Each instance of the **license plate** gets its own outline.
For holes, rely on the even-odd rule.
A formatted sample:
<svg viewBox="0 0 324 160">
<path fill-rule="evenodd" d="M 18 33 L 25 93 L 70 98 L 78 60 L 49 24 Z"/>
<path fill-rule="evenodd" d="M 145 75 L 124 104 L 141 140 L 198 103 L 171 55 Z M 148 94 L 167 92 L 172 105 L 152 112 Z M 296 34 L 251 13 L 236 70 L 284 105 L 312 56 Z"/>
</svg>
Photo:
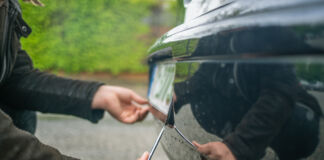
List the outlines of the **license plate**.
<svg viewBox="0 0 324 160">
<path fill-rule="evenodd" d="M 176 68 L 175 64 L 171 64 L 167 63 L 169 64 L 156 64 L 153 70 L 150 84 L 148 94 L 148 98 L 152 106 L 161 112 L 167 115 L 170 105 L 172 101 L 173 91 L 173 85 L 175 74 Z"/>
</svg>

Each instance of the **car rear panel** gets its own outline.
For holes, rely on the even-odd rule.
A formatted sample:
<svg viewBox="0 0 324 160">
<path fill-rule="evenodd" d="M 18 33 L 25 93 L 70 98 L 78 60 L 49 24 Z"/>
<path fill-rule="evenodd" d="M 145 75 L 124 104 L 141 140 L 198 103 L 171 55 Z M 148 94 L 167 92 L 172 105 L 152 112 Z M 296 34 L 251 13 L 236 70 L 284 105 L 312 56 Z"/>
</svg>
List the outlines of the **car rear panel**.
<svg viewBox="0 0 324 160">
<path fill-rule="evenodd" d="M 174 102 L 175 125 L 188 140 L 203 143 L 214 141 L 223 141 L 227 136 L 236 131 L 239 126 L 258 101 L 265 90 L 276 93 L 285 101 L 293 97 L 298 97 L 290 107 L 278 107 L 277 116 L 268 117 L 269 125 L 276 121 L 273 128 L 280 126 L 278 131 L 271 132 L 271 127 L 264 129 L 267 134 L 264 138 L 272 137 L 265 154 L 259 154 L 257 158 L 272 159 L 292 155 L 309 159 L 323 159 L 324 131 L 323 117 L 319 118 L 324 106 L 324 1 L 314 0 L 294 0 L 282 1 L 249 0 L 245 1 L 229 1 L 203 14 L 192 19 L 170 31 L 163 36 L 152 46 L 148 60 L 150 67 L 150 82 L 149 96 L 152 93 L 152 88 L 157 88 L 156 84 L 165 84 L 164 89 L 160 85 L 160 90 L 164 90 L 167 96 L 164 100 L 165 104 L 170 104 L 172 98 Z M 170 159 L 200 159 L 200 154 L 173 129 L 168 128 L 162 139 L 162 145 Z M 170 67 L 174 67 L 173 74 L 162 74 L 165 78 L 157 78 L 156 70 Z M 158 105 L 162 103 L 155 103 L 155 108 L 164 107 L 163 113 L 169 105 Z M 157 129 L 162 128 L 163 123 L 157 122 Z M 149 97 L 151 103 L 157 102 L 156 98 Z M 252 140 L 247 144 L 257 144 L 256 140 Z M 275 106 L 281 106 L 281 102 Z"/>
</svg>

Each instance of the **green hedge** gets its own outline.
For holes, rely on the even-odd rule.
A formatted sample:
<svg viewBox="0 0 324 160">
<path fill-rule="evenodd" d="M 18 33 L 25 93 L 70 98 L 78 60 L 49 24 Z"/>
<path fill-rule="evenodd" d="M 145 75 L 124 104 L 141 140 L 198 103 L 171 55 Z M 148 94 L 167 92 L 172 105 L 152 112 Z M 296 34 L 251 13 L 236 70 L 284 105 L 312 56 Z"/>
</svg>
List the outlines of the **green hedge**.
<svg viewBox="0 0 324 160">
<path fill-rule="evenodd" d="M 145 18 L 149 16 L 151 6 L 156 4 L 156 0 L 43 0 L 45 7 L 35 7 L 30 4 L 22 3 L 23 17 L 32 28 L 33 32 L 28 38 L 22 40 L 23 47 L 31 56 L 36 67 L 42 70 L 61 71 L 72 73 L 85 72 L 109 72 L 113 74 L 117 74 L 121 72 L 142 73 L 147 71 L 147 67 L 143 61 L 147 55 L 147 50 L 155 38 L 147 39 L 150 29 L 149 25 L 143 22 Z"/>
</svg>

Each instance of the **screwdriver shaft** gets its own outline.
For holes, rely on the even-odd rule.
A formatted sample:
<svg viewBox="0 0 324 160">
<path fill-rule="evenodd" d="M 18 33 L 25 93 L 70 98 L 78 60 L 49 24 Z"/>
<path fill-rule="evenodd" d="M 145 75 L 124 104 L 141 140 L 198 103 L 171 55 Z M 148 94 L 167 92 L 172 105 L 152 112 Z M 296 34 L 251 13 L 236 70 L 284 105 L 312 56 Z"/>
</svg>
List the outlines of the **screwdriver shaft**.
<svg viewBox="0 0 324 160">
<path fill-rule="evenodd" d="M 184 136 L 180 130 L 179 131 L 175 125 L 174 128 L 179 135 L 189 144 L 193 147 L 196 148 L 188 139 Z"/>
<path fill-rule="evenodd" d="M 150 159 L 152 158 L 157 147 L 160 141 L 165 130 L 165 126 L 164 125 L 160 132 L 158 137 L 153 146 L 149 156 L 148 160 L 152 160 Z"/>
</svg>

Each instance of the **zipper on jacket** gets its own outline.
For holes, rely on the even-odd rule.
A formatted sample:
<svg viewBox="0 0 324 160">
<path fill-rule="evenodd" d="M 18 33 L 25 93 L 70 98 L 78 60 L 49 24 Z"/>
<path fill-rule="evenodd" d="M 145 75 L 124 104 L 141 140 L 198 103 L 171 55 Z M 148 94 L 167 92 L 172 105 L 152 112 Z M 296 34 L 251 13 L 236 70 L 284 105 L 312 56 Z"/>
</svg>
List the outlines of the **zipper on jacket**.
<svg viewBox="0 0 324 160">
<path fill-rule="evenodd" d="M 3 34 L 2 41 L 3 39 L 1 46 L 2 44 L 1 49 L 2 49 L 1 52 L 1 56 L 2 64 L 1 68 L 0 83 L 1 85 L 1 83 L 4 79 L 6 71 L 7 64 L 6 63 L 6 44 L 8 29 L 8 18 L 9 10 L 8 12 L 8 13 L 4 13 L 8 16 L 5 16 L 4 21 Z M 8 10 L 10 9 L 6 9 Z"/>
<path fill-rule="evenodd" d="M 10 54 L 14 54 L 12 48 L 12 42 L 13 34 L 15 31 L 15 27 L 14 25 L 17 18 L 18 13 L 16 9 L 13 7 L 16 5 L 12 4 L 11 4 L 12 6 L 9 11 L 9 29 L 7 45 L 7 64 L 7 71 L 6 75 L 9 75 L 11 71 L 12 67 L 12 55 Z"/>
<path fill-rule="evenodd" d="M 11 61 L 12 43 L 12 39 L 14 28 L 13 23 L 14 25 L 15 20 L 17 17 L 18 13 L 14 7 L 11 5 L 13 5 L 12 2 L 9 2 L 8 16 L 6 16 L 5 21 L 4 33 L 2 47 L 2 51 L 3 57 L 1 57 L 3 61 L 2 66 L 0 80 L 0 84 L 5 79 L 6 75 L 8 75 L 11 71 Z"/>
</svg>

